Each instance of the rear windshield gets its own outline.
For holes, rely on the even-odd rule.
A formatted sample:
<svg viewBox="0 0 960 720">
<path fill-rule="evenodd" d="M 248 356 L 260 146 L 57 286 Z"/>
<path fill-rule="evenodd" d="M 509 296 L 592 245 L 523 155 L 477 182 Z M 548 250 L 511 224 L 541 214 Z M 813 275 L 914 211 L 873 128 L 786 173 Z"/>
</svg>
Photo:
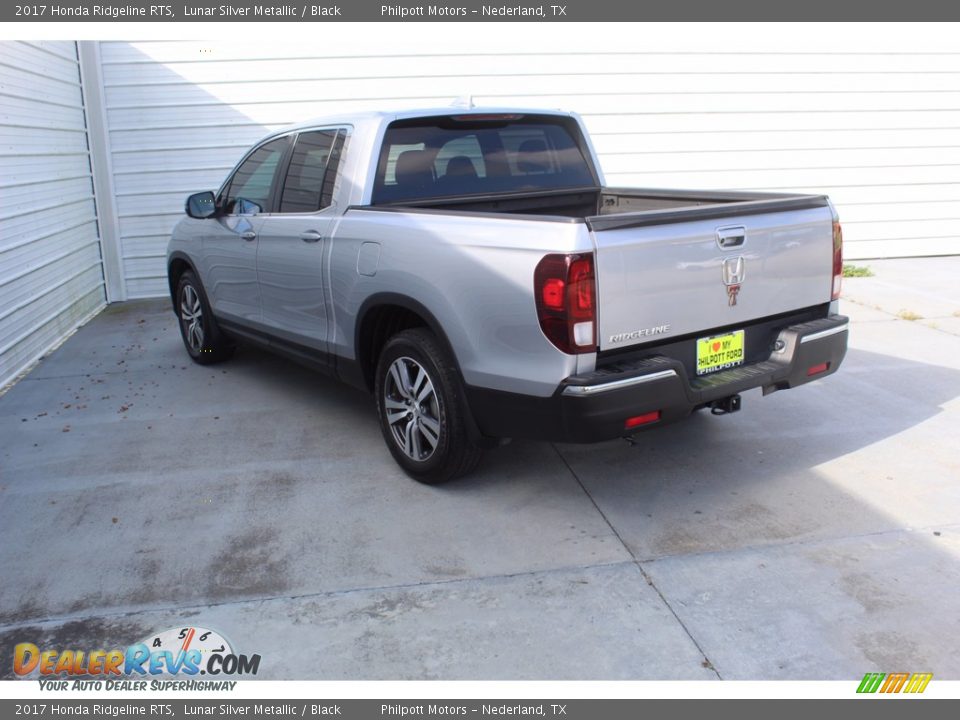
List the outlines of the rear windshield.
<svg viewBox="0 0 960 720">
<path fill-rule="evenodd" d="M 385 134 L 373 190 L 373 204 L 395 203 L 422 199 L 571 188 L 595 187 L 597 182 L 578 140 L 580 136 L 576 123 L 566 117 L 518 116 L 495 116 L 478 120 L 470 116 L 415 119 L 395 122 L 389 126 Z"/>
</svg>

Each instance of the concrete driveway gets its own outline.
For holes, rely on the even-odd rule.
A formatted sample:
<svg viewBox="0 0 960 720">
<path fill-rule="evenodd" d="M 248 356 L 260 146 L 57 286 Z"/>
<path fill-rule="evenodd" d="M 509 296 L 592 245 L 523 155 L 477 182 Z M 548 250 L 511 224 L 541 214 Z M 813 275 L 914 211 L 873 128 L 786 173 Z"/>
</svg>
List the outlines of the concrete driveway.
<svg viewBox="0 0 960 720">
<path fill-rule="evenodd" d="M 188 362 L 167 302 L 147 301 L 110 306 L 0 398 L 0 674 L 10 678 L 13 643 L 79 648 L 122 647 L 166 628 L 193 625 L 219 629 L 239 652 L 262 654 L 261 678 L 283 679 L 859 679 L 867 671 L 933 672 L 939 679 L 960 679 L 956 640 L 960 635 L 960 357 L 960 258 L 865 263 L 877 276 L 846 281 L 844 311 L 852 316 L 851 348 L 841 373 L 811 386 L 762 398 L 757 390 L 745 395 L 742 413 L 717 418 L 701 412 L 687 422 L 626 441 L 584 447 L 516 442 L 489 454 L 475 475 L 439 488 L 419 486 L 398 471 L 381 440 L 371 398 L 261 351 L 243 349 L 225 365 L 204 368 Z"/>
</svg>

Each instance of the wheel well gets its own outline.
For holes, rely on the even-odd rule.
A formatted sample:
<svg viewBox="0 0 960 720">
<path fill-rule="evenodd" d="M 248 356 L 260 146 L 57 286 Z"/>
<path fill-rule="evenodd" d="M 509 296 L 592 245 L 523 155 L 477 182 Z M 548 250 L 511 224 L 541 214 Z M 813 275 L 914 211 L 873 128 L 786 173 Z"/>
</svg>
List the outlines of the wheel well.
<svg viewBox="0 0 960 720">
<path fill-rule="evenodd" d="M 363 318 L 359 329 L 357 355 L 367 388 L 372 391 L 375 384 L 375 372 L 380 353 L 387 342 L 392 336 L 404 330 L 419 327 L 430 327 L 429 323 L 413 310 L 396 305 L 380 305 L 368 311 Z"/>
<path fill-rule="evenodd" d="M 188 262 L 180 258 L 175 258 L 170 263 L 168 270 L 168 279 L 170 295 L 172 301 L 176 306 L 176 294 L 177 288 L 180 278 L 185 271 L 192 269 Z"/>
</svg>

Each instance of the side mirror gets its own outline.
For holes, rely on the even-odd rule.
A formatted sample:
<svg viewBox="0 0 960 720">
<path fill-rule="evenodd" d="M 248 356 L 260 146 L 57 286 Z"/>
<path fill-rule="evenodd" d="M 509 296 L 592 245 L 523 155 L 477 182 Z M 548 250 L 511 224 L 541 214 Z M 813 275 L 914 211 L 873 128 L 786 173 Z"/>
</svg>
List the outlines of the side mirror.
<svg viewBox="0 0 960 720">
<path fill-rule="evenodd" d="M 216 213 L 216 206 L 214 193 L 209 191 L 194 194 L 189 196 L 186 201 L 185 208 L 186 213 L 190 218 L 203 219 L 211 217 Z"/>
</svg>

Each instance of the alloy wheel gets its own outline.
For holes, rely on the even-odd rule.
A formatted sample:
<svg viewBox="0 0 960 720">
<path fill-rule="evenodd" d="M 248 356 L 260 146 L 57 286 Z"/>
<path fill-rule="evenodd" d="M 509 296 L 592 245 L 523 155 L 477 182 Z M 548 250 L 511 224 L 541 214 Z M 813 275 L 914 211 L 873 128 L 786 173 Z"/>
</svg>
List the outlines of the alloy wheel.
<svg viewBox="0 0 960 720">
<path fill-rule="evenodd" d="M 203 349 L 204 337 L 202 308 L 199 296 L 195 288 L 188 284 L 183 286 L 181 294 L 180 311 L 181 322 L 183 325 L 184 335 L 190 348 L 196 353 L 200 353 Z"/>
<path fill-rule="evenodd" d="M 441 430 L 439 400 L 432 381 L 422 365 L 410 357 L 399 357 L 390 365 L 383 387 L 386 420 L 395 441 L 404 454 L 411 459 L 420 462 L 428 460 L 435 452 L 440 442 Z"/>
</svg>

